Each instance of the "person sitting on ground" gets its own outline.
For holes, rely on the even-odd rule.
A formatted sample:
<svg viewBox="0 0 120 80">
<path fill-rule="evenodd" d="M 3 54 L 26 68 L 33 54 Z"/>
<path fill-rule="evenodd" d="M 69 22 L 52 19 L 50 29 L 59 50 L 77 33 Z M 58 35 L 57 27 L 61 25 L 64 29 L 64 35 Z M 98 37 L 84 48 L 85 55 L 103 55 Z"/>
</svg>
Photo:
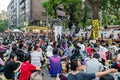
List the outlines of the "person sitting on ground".
<svg viewBox="0 0 120 80">
<path fill-rule="evenodd" d="M 71 61 L 71 68 L 72 72 L 68 74 L 68 80 L 91 80 L 97 77 L 103 76 L 103 75 L 116 72 L 118 71 L 115 69 L 110 69 L 106 71 L 102 72 L 92 73 L 85 73 L 79 70 L 83 69 L 82 68 L 82 66 L 80 62 L 78 61 L 80 60 L 75 59 Z"/>
<path fill-rule="evenodd" d="M 59 75 L 62 71 L 61 59 L 59 55 L 58 54 L 58 49 L 56 47 L 54 50 L 53 48 L 53 53 L 54 55 L 50 57 L 50 75 L 53 77 L 57 76 L 58 73 Z"/>
<path fill-rule="evenodd" d="M 5 63 L 3 59 L 2 59 L 0 55 L 0 72 L 3 72 L 4 71 L 4 67 Z"/>
<path fill-rule="evenodd" d="M 96 54 L 93 54 L 93 58 L 86 62 L 88 63 L 86 63 L 87 69 L 87 73 L 94 73 L 102 71 L 104 68 L 103 64 L 99 62 L 100 56 L 98 53 L 94 53 Z M 94 79 L 97 80 L 98 80 L 98 78 Z"/>
<path fill-rule="evenodd" d="M 10 54 L 10 55 L 9 59 L 5 62 L 4 70 L 4 74 L 5 78 L 7 78 L 9 80 L 13 80 L 14 76 L 14 72 L 18 72 L 20 68 L 21 62 L 17 61 L 17 55 L 15 54 Z"/>
<path fill-rule="evenodd" d="M 30 65 L 31 58 L 30 54 L 26 53 L 24 59 L 24 61 L 21 66 L 20 70 L 21 72 L 20 73 L 19 80 L 29 80 L 30 76 L 32 71 L 39 70 L 41 70 L 40 67 L 37 67 L 31 64 Z"/>
<path fill-rule="evenodd" d="M 38 46 L 34 46 L 34 51 L 30 54 L 31 56 L 31 64 L 35 65 L 35 66 L 39 67 L 43 66 L 41 64 L 42 59 L 43 61 L 42 51 L 40 47 Z"/>
<path fill-rule="evenodd" d="M 70 61 L 72 61 L 74 59 L 79 59 L 81 63 L 82 59 L 82 57 L 78 48 L 76 48 L 73 53 L 74 54 L 70 57 Z"/>
<path fill-rule="evenodd" d="M 101 76 L 99 80 L 115 80 L 113 76 L 109 74 L 108 74 Z M 118 80 L 119 80 L 119 79 L 118 78 Z"/>
<path fill-rule="evenodd" d="M 114 61 L 117 61 L 113 63 L 111 67 L 119 70 L 117 71 L 120 72 L 120 50 L 118 50 L 118 54 L 116 56 L 116 60 Z"/>
<path fill-rule="evenodd" d="M 46 51 L 47 50 L 46 56 L 48 57 L 48 58 L 52 56 L 53 56 L 53 52 L 52 54 L 53 50 L 52 43 L 50 43 L 47 47 Z"/>
</svg>

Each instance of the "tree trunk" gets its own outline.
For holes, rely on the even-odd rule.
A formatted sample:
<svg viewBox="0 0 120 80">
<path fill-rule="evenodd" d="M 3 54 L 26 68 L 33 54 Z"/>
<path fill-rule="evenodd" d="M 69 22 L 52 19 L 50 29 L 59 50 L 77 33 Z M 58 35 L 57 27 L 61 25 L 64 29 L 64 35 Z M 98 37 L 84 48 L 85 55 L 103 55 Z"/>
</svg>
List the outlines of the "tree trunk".
<svg viewBox="0 0 120 80">
<path fill-rule="evenodd" d="M 87 20 L 86 16 L 87 18 L 87 10 L 88 9 L 84 8 L 84 13 L 83 24 L 83 29 L 85 29 L 85 25 Z"/>
<path fill-rule="evenodd" d="M 99 0 L 95 0 L 92 6 L 93 10 L 93 20 L 98 19 L 99 19 Z"/>
<path fill-rule="evenodd" d="M 99 19 L 99 3 L 100 5 L 99 0 L 94 0 L 93 4 L 91 4 L 93 9 L 93 20 L 98 19 Z M 93 31 L 91 31 L 91 39 L 95 39 L 93 37 Z M 93 29 L 92 28 L 92 30 L 93 30 Z"/>
<path fill-rule="evenodd" d="M 53 7 L 54 13 L 54 17 L 56 20 L 57 16 L 57 12 L 56 7 Z"/>
</svg>

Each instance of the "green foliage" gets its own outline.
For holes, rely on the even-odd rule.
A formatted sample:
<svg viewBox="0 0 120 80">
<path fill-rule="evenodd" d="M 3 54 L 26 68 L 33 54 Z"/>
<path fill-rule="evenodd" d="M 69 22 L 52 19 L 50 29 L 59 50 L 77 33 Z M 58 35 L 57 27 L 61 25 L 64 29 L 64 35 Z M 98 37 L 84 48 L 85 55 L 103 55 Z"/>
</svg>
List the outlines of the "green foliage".
<svg viewBox="0 0 120 80">
<path fill-rule="evenodd" d="M 66 14 L 66 17 L 70 16 L 69 17 L 69 19 L 62 23 L 64 24 L 70 28 L 71 29 L 73 25 L 78 26 L 82 25 L 84 28 L 86 25 L 90 25 L 92 21 L 91 18 L 91 14 L 93 15 L 93 19 L 98 18 L 99 18 L 98 12 L 101 10 L 102 12 L 102 24 L 104 25 L 119 24 L 120 24 L 120 1 L 118 0 L 84 0 L 86 1 L 84 5 L 84 9 L 83 6 L 82 0 L 44 0 L 43 5 L 44 8 L 47 14 L 51 16 L 50 17 L 54 19 L 57 18 L 57 11 L 59 7 L 59 5 L 63 5 L 61 6 L 63 7 Z"/>
<path fill-rule="evenodd" d="M 0 20 L 0 32 L 3 32 L 7 27 L 7 21 L 6 20 L 2 21 L 4 20 Z"/>
<path fill-rule="evenodd" d="M 45 9 L 48 15 L 49 15 L 53 18 L 56 18 L 57 16 L 57 9 L 59 5 L 62 5 L 64 8 L 64 10 L 66 14 L 66 16 L 69 15 L 68 25 L 70 29 L 73 25 L 74 25 L 78 26 L 80 22 L 83 22 L 84 20 L 84 24 L 86 22 L 84 17 L 87 17 L 85 16 L 82 17 L 83 14 L 84 16 L 84 12 L 85 13 L 83 8 L 82 7 L 82 0 L 47 0 L 43 2 L 43 6 Z"/>
<path fill-rule="evenodd" d="M 52 16 L 53 14 L 52 7 L 49 1 L 45 1 L 44 3 L 43 1 L 43 6 L 47 14 Z"/>
<path fill-rule="evenodd" d="M 79 26 L 80 22 L 83 22 L 84 20 L 84 14 L 83 16 L 84 12 L 84 9 L 82 7 L 82 0 L 66 0 L 63 2 L 64 10 L 66 13 L 66 15 L 69 15 L 68 25 L 70 29 L 71 29 L 73 25 L 78 26 Z"/>
<path fill-rule="evenodd" d="M 56 18 L 57 16 L 57 10 L 58 6 L 63 2 L 60 0 L 47 0 L 43 2 L 43 6 L 47 14 L 51 16 L 52 18 Z"/>
<path fill-rule="evenodd" d="M 120 1 L 118 0 L 100 0 L 101 5 L 100 8 L 102 11 L 105 11 L 107 16 L 109 15 L 113 15 L 116 16 L 117 19 L 112 18 L 116 21 L 114 22 L 120 24 Z"/>
</svg>

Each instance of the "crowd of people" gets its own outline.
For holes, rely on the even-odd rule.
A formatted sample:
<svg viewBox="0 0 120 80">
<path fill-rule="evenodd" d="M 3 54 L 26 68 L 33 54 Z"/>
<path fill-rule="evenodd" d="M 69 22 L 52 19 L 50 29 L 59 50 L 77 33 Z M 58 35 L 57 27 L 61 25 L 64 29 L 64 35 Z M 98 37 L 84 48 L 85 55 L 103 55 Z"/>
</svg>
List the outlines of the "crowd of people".
<svg viewBox="0 0 120 80">
<path fill-rule="evenodd" d="M 51 40 L 49 36 L 42 36 L 38 34 L 28 33 L 29 34 L 19 33 L 1 33 L 0 36 L 0 71 L 5 73 L 4 74 L 4 75 L 7 80 L 42 80 L 42 76 L 44 76 L 44 73 L 42 73 L 42 66 L 46 66 L 51 77 L 59 77 L 60 80 L 120 80 L 120 42 L 115 42 L 113 40 L 111 44 L 109 41 L 100 40 L 102 41 L 96 40 L 96 42 L 92 42 L 88 39 L 78 40 L 80 39 L 74 40 L 71 35 L 64 36 L 66 35 L 64 35 L 56 41 L 52 38 Z M 36 78 L 35 76 L 30 76 L 35 74 L 40 74 L 41 78 L 37 79 Z M 115 77 L 114 74 L 118 74 Z M 105 78 L 107 77 L 108 79 Z"/>
</svg>

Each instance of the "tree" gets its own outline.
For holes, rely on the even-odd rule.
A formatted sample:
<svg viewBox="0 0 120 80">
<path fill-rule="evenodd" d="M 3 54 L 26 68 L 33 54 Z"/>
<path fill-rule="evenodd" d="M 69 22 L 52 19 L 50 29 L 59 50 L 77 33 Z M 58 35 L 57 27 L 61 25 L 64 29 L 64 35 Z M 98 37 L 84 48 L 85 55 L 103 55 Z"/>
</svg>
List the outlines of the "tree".
<svg viewBox="0 0 120 80">
<path fill-rule="evenodd" d="M 3 32 L 7 27 L 7 21 L 5 20 L 0 20 L 0 32 Z"/>
<path fill-rule="evenodd" d="M 82 5 L 82 0 L 64 0 L 63 4 L 64 8 L 64 10 L 66 14 L 66 15 L 70 16 L 68 18 L 68 26 L 70 30 L 71 30 L 71 29 L 73 25 L 78 26 L 80 22 L 81 17 L 79 16 L 83 13 L 81 13 Z"/>
<path fill-rule="evenodd" d="M 58 15 L 57 11 L 59 7 L 60 4 L 62 4 L 62 1 L 60 0 L 46 0 L 43 2 L 43 6 L 47 14 L 48 16 L 49 14 L 51 21 L 50 19 L 50 29 L 53 29 L 53 26 L 55 22 L 53 19 L 55 19 L 59 16 Z M 52 19 L 51 19 L 51 18 L 52 18 Z"/>
<path fill-rule="evenodd" d="M 43 2 L 43 6 L 47 14 L 49 15 L 54 19 L 58 18 L 57 17 L 57 10 L 59 5 L 63 3 L 62 2 L 61 0 L 47 0 Z"/>
<path fill-rule="evenodd" d="M 91 16 L 91 10 L 87 4 L 86 3 L 85 1 L 84 3 L 84 7 L 81 12 L 82 12 L 81 21 L 84 29 L 86 25 L 91 25 L 90 24 L 91 20 L 90 14 Z M 88 23 L 89 24 L 87 24 L 87 23 Z"/>
<path fill-rule="evenodd" d="M 99 19 L 99 15 L 100 7 L 100 0 L 86 0 L 87 3 L 91 6 L 92 10 L 92 14 L 93 20 Z M 93 34 L 98 35 L 98 31 L 96 34 L 94 30 L 94 27 L 92 27 L 91 34 L 90 38 L 91 36 L 92 40 L 94 38 L 93 35 L 95 35 Z M 94 32 L 94 33 L 93 33 L 93 32 Z"/>
<path fill-rule="evenodd" d="M 106 13 L 108 14 L 116 16 L 115 20 L 117 17 L 117 19 L 120 25 L 120 1 L 118 0 L 100 0 L 101 2 L 100 1 L 101 5 L 101 7 L 100 5 L 101 10 L 108 12 Z"/>
<path fill-rule="evenodd" d="M 100 0 L 86 0 L 86 1 L 91 7 L 92 8 L 93 20 L 98 19 L 99 19 L 99 10 L 100 4 Z"/>
</svg>

